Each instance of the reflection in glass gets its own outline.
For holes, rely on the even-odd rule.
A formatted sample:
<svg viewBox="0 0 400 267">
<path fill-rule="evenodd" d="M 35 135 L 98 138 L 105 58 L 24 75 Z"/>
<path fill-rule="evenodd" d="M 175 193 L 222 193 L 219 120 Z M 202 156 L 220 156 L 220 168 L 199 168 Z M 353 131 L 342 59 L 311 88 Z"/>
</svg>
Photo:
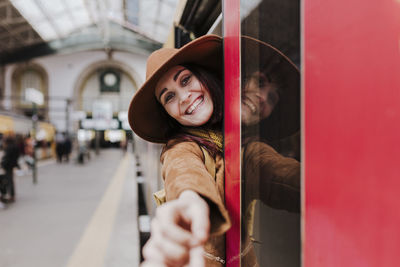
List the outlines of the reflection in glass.
<svg viewBox="0 0 400 267">
<path fill-rule="evenodd" d="M 242 90 L 241 98 L 242 134 L 242 232 L 241 262 L 242 266 L 300 266 L 300 107 L 300 72 L 293 60 L 298 63 L 299 55 L 298 34 L 298 20 L 287 15 L 298 12 L 298 1 L 285 0 L 281 1 L 264 0 L 242 20 L 241 58 Z"/>
</svg>

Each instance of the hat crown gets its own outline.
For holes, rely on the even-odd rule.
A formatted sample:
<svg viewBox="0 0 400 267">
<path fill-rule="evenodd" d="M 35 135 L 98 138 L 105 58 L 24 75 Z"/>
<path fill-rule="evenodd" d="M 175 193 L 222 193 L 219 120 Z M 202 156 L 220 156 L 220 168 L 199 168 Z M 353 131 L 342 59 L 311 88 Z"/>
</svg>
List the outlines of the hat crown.
<svg viewBox="0 0 400 267">
<path fill-rule="evenodd" d="M 146 73 L 146 80 L 154 74 L 167 60 L 171 58 L 177 53 L 178 49 L 172 48 L 161 48 L 150 55 L 147 62 Z"/>
</svg>

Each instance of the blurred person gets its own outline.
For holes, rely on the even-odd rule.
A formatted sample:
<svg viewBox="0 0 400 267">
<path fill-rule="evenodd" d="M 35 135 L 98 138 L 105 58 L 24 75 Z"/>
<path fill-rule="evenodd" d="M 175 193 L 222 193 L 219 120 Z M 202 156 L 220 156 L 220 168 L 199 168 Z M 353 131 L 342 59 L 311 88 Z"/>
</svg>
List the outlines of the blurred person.
<svg viewBox="0 0 400 267">
<path fill-rule="evenodd" d="M 0 168 L 0 208 L 5 208 L 4 202 L 5 204 L 7 201 L 7 192 L 8 178 L 7 178 L 5 170 L 2 168 Z"/>
<path fill-rule="evenodd" d="M 79 141 L 78 144 L 78 150 L 77 163 L 84 164 L 85 162 L 85 157 L 89 162 L 90 158 L 90 152 L 89 145 L 90 145 L 89 141 Z"/>
<path fill-rule="evenodd" d="M 7 183 L 6 190 L 8 198 L 3 197 L 2 201 L 10 203 L 15 201 L 15 191 L 13 170 L 16 167 L 20 168 L 18 163 L 19 153 L 19 149 L 13 136 L 7 136 L 4 142 L 4 154 L 1 160 L 1 166 L 4 170 Z"/>
<path fill-rule="evenodd" d="M 25 138 L 24 141 L 24 159 L 29 168 L 32 169 L 34 164 L 34 157 L 33 159 L 34 153 L 34 141 L 32 137 L 31 137 L 29 133 Z"/>
<path fill-rule="evenodd" d="M 25 155 L 25 144 L 23 136 L 21 134 L 17 134 L 15 138 L 16 144 L 16 145 L 18 148 L 20 157 L 21 157 Z"/>
<path fill-rule="evenodd" d="M 69 162 L 69 158 L 72 151 L 72 144 L 71 140 L 68 136 L 67 134 L 64 141 L 64 148 L 63 155 L 65 158 L 66 162 Z"/>
<path fill-rule="evenodd" d="M 40 159 L 44 159 L 48 158 L 49 154 L 48 147 L 49 149 L 48 143 L 46 139 L 45 139 L 38 141 L 38 147 L 42 148 L 41 149 L 41 155 Z"/>
<path fill-rule="evenodd" d="M 25 156 L 25 144 L 23 136 L 20 134 L 16 134 L 15 139 L 16 145 L 18 149 L 19 153 L 18 164 L 20 167 L 20 169 L 17 169 L 16 172 L 17 175 L 20 176 L 24 175 L 27 168 L 24 158 Z"/>
<path fill-rule="evenodd" d="M 61 163 L 63 158 L 63 156 L 65 152 L 65 138 L 63 134 L 59 132 L 59 133 L 56 134 L 56 150 L 57 162 Z"/>
<path fill-rule="evenodd" d="M 120 147 L 123 153 L 126 153 L 127 151 L 128 146 L 128 142 L 127 139 L 124 139 L 120 141 Z"/>
</svg>

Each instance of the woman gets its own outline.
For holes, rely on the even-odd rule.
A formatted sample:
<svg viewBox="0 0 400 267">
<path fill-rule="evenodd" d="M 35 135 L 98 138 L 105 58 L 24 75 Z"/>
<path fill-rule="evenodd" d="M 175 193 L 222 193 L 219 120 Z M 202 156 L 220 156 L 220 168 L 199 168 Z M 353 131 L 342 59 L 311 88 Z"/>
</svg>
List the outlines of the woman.
<svg viewBox="0 0 400 267">
<path fill-rule="evenodd" d="M 143 252 L 145 260 L 144 266 L 183 266 L 189 264 L 193 266 L 223 266 L 225 262 L 225 232 L 230 228 L 230 220 L 224 204 L 224 166 L 222 148 L 222 133 L 223 91 L 221 83 L 222 63 L 222 39 L 211 34 L 197 39 L 179 49 L 162 48 L 151 55 L 147 62 L 146 81 L 132 99 L 129 110 L 129 122 L 135 133 L 147 141 L 165 144 L 161 157 L 163 178 L 165 183 L 166 203 L 157 209 L 156 215 L 152 222 L 152 235 Z M 245 160 L 251 159 L 255 162 L 262 162 L 265 167 L 266 187 L 282 193 L 282 185 L 286 187 L 284 179 L 287 173 L 279 172 L 275 169 L 276 163 L 284 163 L 284 170 L 294 170 L 294 180 L 299 180 L 299 162 L 285 160 L 273 149 L 264 143 L 256 143 L 257 148 L 261 144 L 264 152 L 262 158 L 252 156 L 260 153 L 245 153 Z M 279 208 L 290 209 L 291 201 Z M 251 261 L 255 263 L 255 258 L 250 254 Z"/>
<path fill-rule="evenodd" d="M 209 35 L 197 39 L 179 49 L 164 48 L 152 53 L 147 62 L 146 81 L 132 99 L 129 110 L 129 122 L 135 133 L 147 141 L 166 144 L 161 156 L 162 168 L 167 203 L 158 208 L 152 223 L 152 235 L 144 250 L 145 265 L 174 266 L 182 266 L 190 262 L 194 266 L 220 266 L 224 265 L 225 245 L 224 233 L 230 228 L 230 221 L 224 202 L 224 167 L 222 151 L 222 133 L 223 90 L 221 85 L 222 63 L 222 40 L 219 36 Z M 205 161 L 210 155 L 215 163 L 212 171 L 208 170 Z"/>
<path fill-rule="evenodd" d="M 4 154 L 1 160 L 1 166 L 5 172 L 6 188 L 6 192 L 10 195 L 7 200 L 4 195 L 4 191 L 2 192 L 1 201 L 11 203 L 15 201 L 15 193 L 14 176 L 13 171 L 16 166 L 19 170 L 20 168 L 18 163 L 19 153 L 19 149 L 15 142 L 15 137 L 10 136 L 5 139 L 4 146 Z"/>
</svg>

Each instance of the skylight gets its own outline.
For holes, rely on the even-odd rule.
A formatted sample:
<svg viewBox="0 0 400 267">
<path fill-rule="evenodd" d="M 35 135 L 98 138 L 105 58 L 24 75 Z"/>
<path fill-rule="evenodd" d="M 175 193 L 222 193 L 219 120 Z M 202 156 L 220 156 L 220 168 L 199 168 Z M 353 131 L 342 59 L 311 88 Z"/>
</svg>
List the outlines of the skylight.
<svg viewBox="0 0 400 267">
<path fill-rule="evenodd" d="M 146 36 L 161 43 L 165 42 L 172 26 L 176 8 L 179 0 L 73 0 L 9 0 L 13 5 L 45 41 L 49 41 L 66 37 L 73 32 L 94 24 L 98 26 L 102 35 L 108 31 L 104 29 L 109 21 L 116 22 L 121 25 L 136 30 Z M 107 35 L 102 38 L 107 39 Z"/>
</svg>

